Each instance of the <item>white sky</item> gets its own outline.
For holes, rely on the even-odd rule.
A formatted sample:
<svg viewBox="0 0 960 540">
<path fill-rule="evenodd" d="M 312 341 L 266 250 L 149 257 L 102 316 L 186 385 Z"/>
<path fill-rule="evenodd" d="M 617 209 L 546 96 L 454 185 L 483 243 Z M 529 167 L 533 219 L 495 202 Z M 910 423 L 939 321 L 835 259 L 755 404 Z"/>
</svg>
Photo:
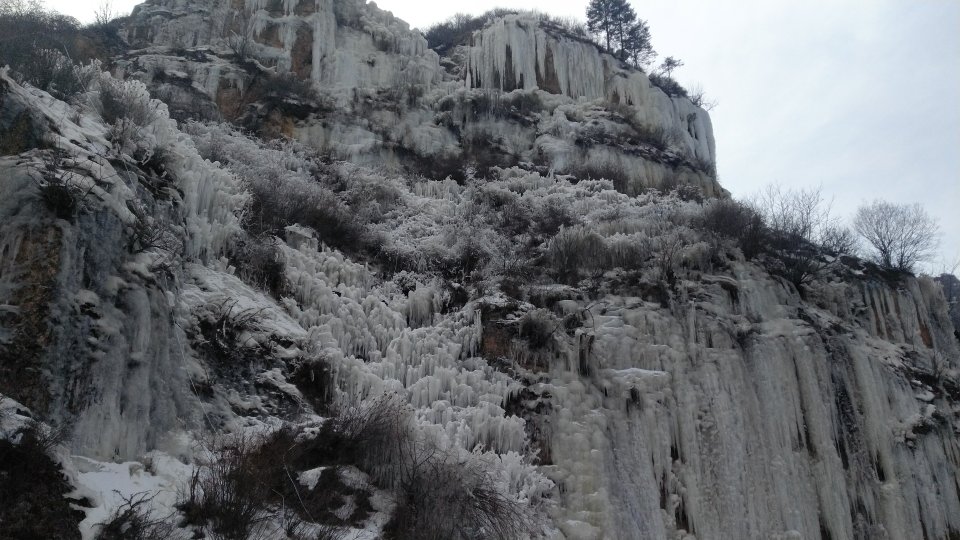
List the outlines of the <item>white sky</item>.
<svg viewBox="0 0 960 540">
<path fill-rule="evenodd" d="M 790 187 L 822 186 L 825 194 L 834 198 L 834 213 L 850 217 L 860 203 L 877 198 L 898 202 L 918 202 L 939 219 L 943 231 L 942 259 L 960 261 L 960 0 L 633 0 L 638 15 L 650 23 L 655 48 L 663 55 L 677 56 L 687 64 L 674 73 L 683 84 L 700 83 L 720 104 L 711 114 L 718 146 L 718 165 L 721 183 L 737 197 L 748 196 L 770 182 Z M 377 5 L 422 29 L 457 12 L 479 13 L 495 7 L 535 9 L 553 14 L 581 18 L 588 0 L 380 0 Z M 100 0 L 47 0 L 48 6 L 88 22 Z M 138 2 L 114 0 L 116 10 L 127 12 Z"/>
</svg>

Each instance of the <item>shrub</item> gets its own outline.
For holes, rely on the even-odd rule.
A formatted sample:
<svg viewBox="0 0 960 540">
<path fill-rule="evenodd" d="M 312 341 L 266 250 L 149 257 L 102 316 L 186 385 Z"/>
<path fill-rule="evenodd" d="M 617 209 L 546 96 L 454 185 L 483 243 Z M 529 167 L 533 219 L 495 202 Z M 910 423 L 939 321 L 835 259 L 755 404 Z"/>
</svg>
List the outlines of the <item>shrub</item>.
<svg viewBox="0 0 960 540">
<path fill-rule="evenodd" d="M 696 157 L 688 157 L 688 161 L 691 167 L 696 170 L 704 173 L 710 177 L 716 179 L 717 177 L 716 164 L 711 160 L 706 158 Z"/>
<path fill-rule="evenodd" d="M 347 250 L 357 248 L 362 236 L 362 228 L 346 205 L 331 191 L 318 184 L 296 180 L 286 181 L 278 176 L 262 178 L 252 178 L 248 185 L 252 196 L 251 204 L 243 225 L 255 236 L 266 234 L 279 234 L 289 225 L 298 224 L 314 229 L 322 241 L 330 246 Z"/>
<path fill-rule="evenodd" d="M 43 203 L 58 219 L 71 220 L 76 213 L 78 194 L 77 190 L 62 179 L 57 178 L 49 180 L 40 186 L 40 195 Z"/>
<path fill-rule="evenodd" d="M 537 17 L 540 25 L 555 31 L 559 31 L 565 34 L 569 37 L 579 38 L 579 39 L 593 43 L 586 23 L 578 19 L 570 17 L 561 17 L 553 16 L 547 13 L 535 12 L 532 14 Z"/>
<path fill-rule="evenodd" d="M 690 89 L 688 97 L 693 104 L 709 112 L 713 110 L 719 103 L 716 99 L 712 99 L 707 97 L 701 85 L 695 85 Z"/>
<path fill-rule="evenodd" d="M 320 436 L 328 442 L 328 448 L 336 463 L 342 464 L 353 463 L 372 474 L 381 485 L 394 487 L 398 479 L 405 447 L 411 443 L 413 435 L 410 429 L 410 410 L 398 396 L 387 394 L 368 402 L 362 403 L 358 406 L 342 409 Z"/>
<path fill-rule="evenodd" d="M 467 540 L 481 538 L 508 540 L 525 536 L 528 518 L 519 503 L 501 492 L 487 464 L 479 460 L 462 462 L 435 448 L 427 446 L 412 456 L 400 487 L 401 498 L 385 531 L 398 540 Z"/>
<path fill-rule="evenodd" d="M 98 99 L 95 105 L 97 111 L 106 123 L 115 124 L 123 120 L 127 120 L 139 127 L 146 127 L 158 118 L 158 111 L 159 103 L 151 100 L 143 84 L 135 81 L 124 81 L 105 75 L 100 79 L 99 94 Z"/>
<path fill-rule="evenodd" d="M 219 303 L 211 303 L 197 310 L 197 325 L 193 336 L 197 350 L 203 354 L 213 368 L 223 373 L 242 378 L 250 366 L 262 362 L 265 356 L 259 344 L 245 342 L 241 339 L 247 332 L 259 329 L 261 310 L 248 309 L 244 310 L 236 309 L 237 301 L 226 299 Z"/>
<path fill-rule="evenodd" d="M 141 137 L 141 130 L 160 118 L 160 102 L 152 100 L 145 86 L 138 81 L 124 81 L 116 79 L 105 73 L 99 79 L 99 91 L 93 105 L 95 109 L 107 125 L 111 125 L 110 140 L 122 147 L 135 144 Z"/>
<path fill-rule="evenodd" d="M 329 363 L 323 358 L 305 360 L 297 365 L 293 373 L 288 379 L 301 393 L 316 412 L 321 413 L 326 412 L 333 399 L 336 390 L 333 371 Z"/>
<path fill-rule="evenodd" d="M 0 530 L 0 538 L 39 539 L 53 538 L 71 540 L 80 538 L 78 523 L 84 518 L 84 512 L 71 507 L 71 500 L 66 497 L 75 490 L 67 481 L 62 469 L 50 456 L 51 451 L 59 442 L 59 431 L 46 429 L 37 422 L 33 421 L 22 428 L 9 440 L 0 438 Z"/>
<path fill-rule="evenodd" d="M 156 517 L 149 505 L 155 495 L 151 496 L 146 493 L 140 493 L 127 497 L 123 497 L 124 503 L 114 511 L 110 519 L 100 525 L 96 540 L 166 540 L 173 537 L 175 528 L 173 523 L 164 518 Z"/>
<path fill-rule="evenodd" d="M 279 298 L 286 291 L 287 282 L 285 273 L 286 265 L 283 253 L 276 238 L 268 235 L 249 238 L 235 245 L 231 253 L 231 260 L 236 266 L 241 279 L 257 287 L 263 288 Z"/>
<path fill-rule="evenodd" d="M 544 108 L 544 104 L 539 94 L 533 90 L 529 92 L 517 92 L 507 97 L 505 101 L 508 106 L 523 116 L 541 112 Z"/>
<path fill-rule="evenodd" d="M 688 93 L 686 89 L 675 80 L 667 75 L 652 73 L 648 76 L 652 85 L 664 91 L 668 96 L 675 97 L 687 97 Z"/>
<path fill-rule="evenodd" d="M 715 239 L 728 238 L 733 240 L 736 245 L 747 259 L 751 259 L 761 253 L 767 244 L 768 234 L 766 226 L 761 215 L 752 207 L 731 199 L 716 199 L 705 206 L 699 219 L 694 222 L 703 231 Z"/>
<path fill-rule="evenodd" d="M 107 25 L 93 25 L 82 28 L 76 19 L 51 11 L 46 11 L 41 2 L 30 0 L 1 0 L 0 7 L 0 65 L 10 65 L 13 78 L 44 90 L 61 99 L 65 99 L 86 90 L 90 81 L 83 69 L 78 69 L 76 63 L 83 63 L 93 60 L 107 61 L 125 47 L 125 43 L 116 35 L 119 24 L 115 21 Z"/>
<path fill-rule="evenodd" d="M 637 190 L 632 182 L 632 178 L 625 168 L 620 163 L 605 163 L 599 164 L 580 161 L 565 172 L 574 176 L 579 180 L 610 180 L 615 190 L 628 195 L 637 195 Z"/>
<path fill-rule="evenodd" d="M 519 331 L 521 337 L 525 338 L 530 347 L 535 350 L 542 349 L 549 345 L 553 339 L 554 332 L 560 328 L 561 324 L 549 310 L 541 309 L 536 309 L 525 314 L 520 320 Z"/>
<path fill-rule="evenodd" d="M 215 533 L 228 540 L 245 540 L 262 532 L 266 523 L 276 512 L 271 507 L 270 501 L 272 496 L 269 487 L 270 478 L 263 475 L 264 471 L 254 462 L 256 443 L 248 437 L 239 437 L 232 442 L 216 450 L 212 459 L 196 469 L 190 479 L 186 493 L 182 495 L 177 507 L 184 513 L 186 523 L 204 528 L 209 526 Z"/>
<path fill-rule="evenodd" d="M 183 242 L 169 221 L 150 216 L 147 209 L 142 206 L 131 204 L 130 208 L 136 219 L 130 241 L 129 249 L 131 253 L 152 252 L 159 253 L 171 259 L 182 254 L 184 247 Z"/>
<path fill-rule="evenodd" d="M 630 126 L 634 137 L 639 143 L 647 145 L 661 151 L 667 151 L 676 141 L 676 135 L 663 126 L 645 123 L 638 120 L 633 108 L 625 104 L 615 102 L 608 105 L 608 109 L 618 117 L 620 121 Z"/>
<path fill-rule="evenodd" d="M 541 238 L 548 238 L 554 236 L 562 229 L 572 227 L 580 223 L 579 219 L 573 212 L 570 206 L 563 201 L 551 198 L 546 200 L 535 209 L 530 226 L 529 232 L 536 237 Z"/>
<path fill-rule="evenodd" d="M 695 202 L 698 204 L 703 204 L 705 200 L 705 196 L 701 187 L 687 184 L 672 185 L 670 191 L 673 196 L 682 201 L 689 202 Z"/>
<path fill-rule="evenodd" d="M 20 72 L 25 82 L 43 90 L 60 99 L 66 100 L 73 96 L 86 92 L 91 82 L 91 78 L 86 71 L 82 69 L 61 52 L 53 49 L 44 49 L 36 51 L 30 64 L 22 67 Z"/>
<path fill-rule="evenodd" d="M 58 97 L 65 97 L 64 93 L 58 90 L 57 85 L 69 85 L 73 64 L 61 53 L 75 41 L 80 31 L 79 24 L 75 19 L 52 12 L 45 12 L 39 3 L 14 1 L 0 2 L 0 49 L 0 66 L 9 64 L 16 79 L 52 93 Z"/>
<path fill-rule="evenodd" d="M 768 186 L 757 198 L 754 204 L 763 217 L 770 231 L 769 246 L 773 258 L 769 269 L 787 279 L 802 292 L 801 287 L 819 276 L 832 263 L 824 257 L 824 242 L 834 242 L 833 248 L 844 247 L 836 242 L 838 236 L 836 221 L 831 215 L 829 202 L 824 201 L 820 187 L 797 190 L 784 190 L 777 186 Z"/>
<path fill-rule="evenodd" d="M 575 227 L 562 230 L 547 243 L 544 255 L 545 261 L 561 282 L 575 284 L 581 279 L 583 272 L 597 269 L 599 264 L 606 259 L 606 246 L 603 238 L 596 233 L 583 227 Z"/>
<path fill-rule="evenodd" d="M 682 258 L 683 250 L 687 245 L 682 236 L 674 231 L 656 238 L 655 243 L 654 258 L 659 279 L 666 283 L 671 289 L 675 287 L 677 282 L 677 272 Z"/>
<path fill-rule="evenodd" d="M 637 139 L 641 142 L 662 151 L 668 150 L 673 142 L 673 136 L 664 126 L 643 124 L 632 122 L 631 124 Z"/>
<path fill-rule="evenodd" d="M 341 477 L 339 470 L 355 463 L 366 442 L 384 440 L 363 436 L 370 433 L 375 420 L 358 431 L 345 431 L 342 423 L 333 418 L 311 435 L 300 429 L 287 427 L 260 437 L 241 436 L 216 450 L 210 460 L 198 467 L 181 496 L 177 507 L 184 513 L 186 523 L 210 529 L 221 538 L 265 537 L 265 522 L 280 519 L 289 537 L 305 531 L 301 519 L 320 525 L 317 538 L 338 538 L 335 534 L 343 526 L 361 526 L 373 511 L 368 492 L 348 486 Z M 296 480 L 300 472 L 324 468 L 314 488 L 306 487 Z M 353 514 L 344 519 L 336 513 L 351 500 L 354 506 Z"/>
<path fill-rule="evenodd" d="M 457 46 L 468 43 L 469 39 L 475 31 L 481 30 L 494 20 L 510 15 L 517 15 L 525 12 L 513 9 L 497 8 L 477 16 L 460 13 L 455 15 L 448 20 L 429 27 L 424 34 L 428 42 L 428 47 L 435 50 L 440 56 L 445 56 Z M 564 34 L 569 37 L 591 42 L 586 24 L 576 19 L 552 16 L 548 14 L 537 12 L 526 12 L 531 16 L 535 18 L 541 26 Z"/>
<path fill-rule="evenodd" d="M 271 76 L 266 84 L 266 89 L 269 95 L 275 96 L 283 100 L 287 100 L 291 99 L 311 102 L 319 99 L 316 89 L 311 81 L 300 77 L 294 73 L 282 73 Z"/>
</svg>

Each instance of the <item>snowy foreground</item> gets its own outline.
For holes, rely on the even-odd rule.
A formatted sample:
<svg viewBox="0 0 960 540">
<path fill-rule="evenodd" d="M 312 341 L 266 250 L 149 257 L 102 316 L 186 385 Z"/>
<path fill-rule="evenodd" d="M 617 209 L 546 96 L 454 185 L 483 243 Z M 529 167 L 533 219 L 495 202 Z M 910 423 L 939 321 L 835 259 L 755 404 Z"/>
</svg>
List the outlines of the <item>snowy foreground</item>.
<svg viewBox="0 0 960 540">
<path fill-rule="evenodd" d="M 634 198 L 615 191 L 612 182 L 497 168 L 493 178 L 437 181 L 323 160 L 303 145 L 257 141 L 223 124 L 174 123 L 138 82 L 117 82 L 106 74 L 78 104 L 63 103 L 0 75 L 0 110 L 28 116 L 44 143 L 0 159 L 0 346 L 36 341 L 9 360 L 0 435 L 13 438 L 29 415 L 70 430 L 56 454 L 87 517 L 78 525 L 85 540 L 129 498 L 148 493 L 154 514 L 181 523 L 175 504 L 224 444 L 295 428 L 301 440 L 321 432 L 326 421 L 384 400 L 399 400 L 402 421 L 415 443 L 465 470 L 482 470 L 490 488 L 523 516 L 523 535 L 530 538 L 830 538 L 953 538 L 960 534 L 958 345 L 939 286 L 925 277 L 891 282 L 855 261 L 838 262 L 802 296 L 697 223 L 712 201 L 650 191 Z M 352 490 L 333 511 L 342 522 L 333 537 L 377 538 L 390 520 L 400 496 L 383 471 L 359 461 L 326 474 L 326 465 L 287 471 L 300 496 L 336 485 Z M 106 123 L 99 108 L 105 86 L 153 114 Z M 286 509 L 270 508 L 260 526 L 260 537 L 287 538 Z M 55 189 L 72 197 L 73 207 L 54 206 L 47 195 Z M 362 519 L 351 519 L 361 492 L 370 508 Z M 298 537 L 320 534 L 320 524 L 305 520 Z M 192 525 L 170 533 L 190 538 Z M 329 384 L 330 402 L 315 398 Z"/>
</svg>

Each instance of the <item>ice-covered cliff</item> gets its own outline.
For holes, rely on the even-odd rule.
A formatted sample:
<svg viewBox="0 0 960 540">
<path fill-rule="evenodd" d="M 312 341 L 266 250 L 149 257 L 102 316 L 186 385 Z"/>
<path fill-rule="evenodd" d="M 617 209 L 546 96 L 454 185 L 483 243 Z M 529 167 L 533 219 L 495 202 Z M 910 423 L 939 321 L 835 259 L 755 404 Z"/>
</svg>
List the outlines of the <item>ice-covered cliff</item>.
<svg viewBox="0 0 960 540">
<path fill-rule="evenodd" d="M 708 113 L 684 97 L 671 97 L 652 84 L 644 73 L 626 65 L 583 37 L 571 35 L 543 23 L 539 17 L 519 14 L 506 16 L 491 23 L 473 37 L 468 50 L 466 83 L 469 87 L 498 89 L 503 91 L 540 89 L 551 93 L 592 100 L 603 99 L 630 106 L 640 122 L 663 127 L 682 136 L 682 143 L 692 156 L 711 162 L 716 162 L 713 132 Z"/>
<path fill-rule="evenodd" d="M 469 184 L 390 176 L 347 164 L 323 165 L 304 146 L 264 144 L 221 125 L 190 124 L 181 132 L 137 83 L 121 83 L 103 75 L 99 92 L 120 92 L 153 112 L 130 132 L 79 105 L 71 106 L 2 78 L 0 116 L 22 146 L 4 146 L 2 196 L 2 392 L 50 424 L 70 427 L 68 465 L 78 491 L 92 505 L 81 527 L 89 538 L 110 511 L 141 488 L 172 494 L 202 461 L 193 440 L 312 422 L 325 380 L 317 369 L 330 370 L 335 400 L 342 405 L 371 403 L 386 392 L 409 404 L 416 436 L 490 472 L 504 494 L 529 512 L 530 537 L 582 538 L 950 538 L 960 530 L 960 497 L 957 492 L 958 344 L 941 289 L 928 278 L 892 280 L 853 260 L 839 261 L 803 295 L 700 227 L 701 203 L 656 195 L 633 197 L 616 192 L 611 181 L 571 181 L 514 168 Z M 367 520 L 342 523 L 344 533 L 379 536 L 392 510 L 382 501 Z M 404 500 L 374 481 L 372 501 Z M 153 503 L 167 509 L 177 498 L 165 495 Z"/>
<path fill-rule="evenodd" d="M 827 539 L 954 539 L 960 535 L 960 342 L 942 286 L 931 278 L 891 274 L 854 258 L 818 253 L 818 273 L 800 288 L 780 276 L 776 250 L 751 253 L 715 219 L 732 208 L 713 176 L 709 119 L 698 112 L 682 137 L 669 131 L 691 104 L 667 97 L 584 42 L 545 31 L 521 15 L 492 22 L 456 53 L 468 70 L 434 69 L 437 59 L 405 25 L 370 5 L 352 1 L 215 3 L 163 0 L 142 5 L 127 26 L 136 49 L 116 60 L 113 77 L 93 65 L 76 72 L 89 86 L 66 103 L 0 74 L 0 456 L 34 456 L 45 488 L 37 491 L 12 459 L 0 459 L 0 508 L 0 536 L 36 525 L 10 515 L 32 508 L 62 509 L 52 536 L 93 539 L 127 510 L 150 511 L 162 538 L 220 535 L 276 538 Z M 297 70 L 297 35 L 322 23 L 335 26 L 307 65 L 316 95 L 299 96 L 273 68 Z M 260 86 L 232 119 L 259 119 L 298 139 L 265 139 L 230 124 L 196 120 L 225 117 L 224 103 Z M 245 6 L 255 44 L 246 62 L 237 58 L 236 13 Z M 369 52 L 376 62 L 407 59 L 381 71 L 352 66 Z M 246 515 L 217 513 L 217 495 L 242 503 Z M 207 96 L 196 110 L 181 108 L 192 96 Z"/>
<path fill-rule="evenodd" d="M 402 21 L 362 0 L 215 0 L 208 2 L 194 2 L 179 0 L 150 0 L 136 7 L 126 28 L 127 40 L 136 48 L 164 46 L 182 49 L 205 46 L 226 48 L 244 56 L 248 55 L 284 72 L 291 72 L 325 87 L 341 89 L 364 87 L 387 87 L 403 84 L 421 84 L 429 86 L 440 80 L 439 56 L 427 48 L 426 40 Z"/>
<path fill-rule="evenodd" d="M 116 62 L 115 74 L 140 79 L 169 104 L 174 116 L 237 119 L 251 129 L 295 138 L 338 157 L 360 163 L 397 168 L 435 178 L 464 178 L 467 167 L 484 171 L 493 166 L 522 166 L 597 178 L 616 178 L 618 188 L 633 195 L 649 188 L 687 184 L 699 187 L 710 197 L 725 194 L 716 180 L 716 155 L 709 115 L 685 97 L 670 97 L 650 83 L 645 74 L 627 67 L 583 40 L 567 36 L 532 15 L 511 15 L 475 33 L 470 46 L 454 48 L 442 69 L 439 58 L 419 33 L 371 4 L 355 1 L 205 3 L 158 0 L 140 5 L 124 28 L 136 49 Z M 313 88 L 277 95 L 277 79 L 286 76 L 309 82 Z"/>
</svg>

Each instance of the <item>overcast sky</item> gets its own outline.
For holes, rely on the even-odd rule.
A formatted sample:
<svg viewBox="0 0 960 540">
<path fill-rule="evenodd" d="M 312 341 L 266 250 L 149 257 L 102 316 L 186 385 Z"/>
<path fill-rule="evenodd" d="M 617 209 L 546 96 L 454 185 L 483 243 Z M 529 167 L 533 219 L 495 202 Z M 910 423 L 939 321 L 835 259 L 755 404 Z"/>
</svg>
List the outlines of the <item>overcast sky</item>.
<svg viewBox="0 0 960 540">
<path fill-rule="evenodd" d="M 878 198 L 905 203 L 921 202 L 941 223 L 943 260 L 960 261 L 960 0 L 640 0 L 632 2 L 640 17 L 648 20 L 657 52 L 681 58 L 686 64 L 674 74 L 683 84 L 700 84 L 720 105 L 711 113 L 718 147 L 718 167 L 721 183 L 737 197 L 747 197 L 769 182 L 797 188 L 822 185 L 824 193 L 834 198 L 834 212 L 848 218 L 860 203 Z M 478 13 L 494 7 L 538 9 L 552 14 L 582 18 L 587 0 L 381 0 L 378 5 L 422 29 L 457 12 Z M 88 21 L 99 0 L 47 0 L 47 6 Z M 137 1 L 113 2 L 119 11 L 128 11 Z"/>
</svg>

